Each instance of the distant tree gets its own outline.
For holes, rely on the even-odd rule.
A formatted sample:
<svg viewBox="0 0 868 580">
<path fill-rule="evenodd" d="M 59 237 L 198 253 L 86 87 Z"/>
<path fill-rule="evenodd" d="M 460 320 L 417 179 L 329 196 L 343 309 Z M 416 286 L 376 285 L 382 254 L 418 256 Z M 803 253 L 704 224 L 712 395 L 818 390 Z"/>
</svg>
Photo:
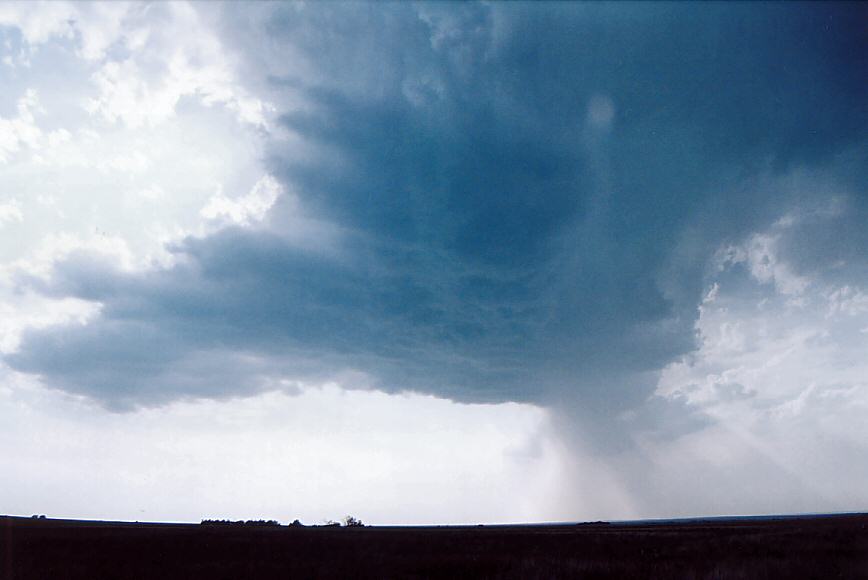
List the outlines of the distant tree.
<svg viewBox="0 0 868 580">
<path fill-rule="evenodd" d="M 294 519 L 292 523 L 289 524 L 290 527 L 304 527 L 304 523 L 303 525 L 298 519 Z"/>
<path fill-rule="evenodd" d="M 361 520 L 349 515 L 348 515 L 343 519 L 345 527 L 363 527 L 364 525 Z"/>
</svg>

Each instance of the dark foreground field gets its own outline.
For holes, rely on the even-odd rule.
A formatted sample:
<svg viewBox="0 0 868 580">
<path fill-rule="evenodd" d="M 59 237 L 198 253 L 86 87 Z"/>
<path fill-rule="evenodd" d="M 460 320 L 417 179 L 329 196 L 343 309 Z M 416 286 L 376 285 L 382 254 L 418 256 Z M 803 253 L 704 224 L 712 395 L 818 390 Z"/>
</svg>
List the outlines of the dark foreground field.
<svg viewBox="0 0 868 580">
<path fill-rule="evenodd" d="M 550 525 L 546 526 L 303 528 L 104 523 L 0 517 L 0 577 L 4 579 L 128 579 L 359 578 L 633 578 L 663 579 L 868 578 L 868 514 L 770 520 L 745 520 L 596 525 Z"/>
</svg>

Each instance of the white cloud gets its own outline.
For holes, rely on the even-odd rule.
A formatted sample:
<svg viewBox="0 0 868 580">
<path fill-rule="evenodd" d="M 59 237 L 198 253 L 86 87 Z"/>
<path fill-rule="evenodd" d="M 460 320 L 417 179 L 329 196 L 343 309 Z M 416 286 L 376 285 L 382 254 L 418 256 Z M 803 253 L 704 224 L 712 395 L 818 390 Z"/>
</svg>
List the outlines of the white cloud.
<svg viewBox="0 0 868 580">
<path fill-rule="evenodd" d="M 27 329 L 34 328 L 43 328 L 58 324 L 84 324 L 99 312 L 100 305 L 95 303 L 73 298 L 67 298 L 59 300 L 49 299 L 29 292 L 18 295 L 14 303 L 6 302 L 0 302 L 0 353 L 5 354 L 13 352 L 18 348 L 22 332 Z"/>
<path fill-rule="evenodd" d="M 138 262 L 166 258 L 164 232 L 193 233 L 202 226 L 201 208 L 219 185 L 229 200 L 250 189 L 263 172 L 259 155 L 268 107 L 245 88 L 237 77 L 235 60 L 212 29 L 219 12 L 183 4 L 76 4 L 50 3 L 34 11 L 32 4 L 5 4 L 0 7 L 3 24 L 21 29 L 21 45 L 26 48 L 33 67 L 16 71 L 12 82 L 0 99 L 3 109 L 15 111 L 0 118 L 0 193 L 4 202 L 13 194 L 17 203 L 5 203 L 1 219 L 7 225 L 27 215 L 28 226 L 13 243 L 0 244 L 0 265 L 23 259 L 48 236 L 63 235 L 85 240 L 97 231 L 124 241 Z M 247 218 L 253 220 L 264 211 L 249 202 Z M 4 50 L 18 52 L 18 43 L 9 41 Z M 64 75 L 49 74 L 55 66 L 64 70 Z M 84 109 L 90 102 L 94 115 Z"/>
<path fill-rule="evenodd" d="M 27 43 L 31 45 L 38 45 L 57 37 L 64 38 L 71 38 L 74 33 L 71 22 L 74 21 L 77 11 L 73 4 L 66 2 L 5 2 L 0 5 L 0 25 L 18 28 Z"/>
<path fill-rule="evenodd" d="M 0 228 L 6 223 L 13 222 L 23 222 L 23 214 L 20 208 L 20 203 L 16 200 L 12 200 L 4 203 L 0 203 Z"/>
<path fill-rule="evenodd" d="M 40 3 L 13 2 L 0 5 L 0 24 L 19 29 L 30 53 L 50 41 L 71 43 L 80 59 L 100 65 L 92 77 L 99 94 L 87 102 L 86 109 L 111 122 L 122 122 L 131 127 L 150 126 L 164 121 L 173 114 L 181 98 L 194 96 L 207 106 L 222 105 L 232 112 L 240 122 L 264 128 L 272 107 L 246 91 L 236 74 L 236 60 L 225 48 L 198 8 L 186 3 L 147 4 L 129 3 L 80 3 L 52 2 Z M 28 56 L 6 54 L 7 65 L 31 61 Z M 116 46 L 122 49 L 113 54 L 111 49 Z"/>
<path fill-rule="evenodd" d="M 61 41 L 71 43 L 77 55 L 88 61 L 98 61 L 104 58 L 112 45 L 126 42 L 130 47 L 135 46 L 136 36 L 127 41 L 124 32 L 125 20 L 147 10 L 147 6 L 127 2 L 91 3 L 59 2 L 8 2 L 0 5 L 0 25 L 15 27 L 20 31 L 28 52 L 31 53 L 50 41 Z M 11 62 L 29 63 L 29 57 L 19 58 Z"/>
<path fill-rule="evenodd" d="M 231 199 L 220 192 L 211 197 L 206 205 L 200 212 L 204 218 L 222 223 L 241 225 L 249 225 L 254 222 L 261 221 L 282 192 L 282 187 L 272 175 L 266 175 L 259 179 L 249 193 L 237 199 Z"/>
<path fill-rule="evenodd" d="M 849 285 L 845 285 L 840 287 L 831 289 L 825 296 L 828 301 L 828 310 L 827 317 L 831 318 L 839 316 L 852 317 L 868 313 L 868 293 L 862 290 L 854 288 Z"/>
<path fill-rule="evenodd" d="M 133 129 L 148 124 L 153 125 L 166 119 L 173 114 L 180 93 L 170 90 L 151 92 L 149 83 L 142 78 L 142 73 L 134 61 L 128 60 L 122 63 L 108 62 L 92 76 L 98 90 L 98 96 L 90 100 L 85 109 L 92 114 L 99 114 L 111 123 L 120 120 Z"/>
<path fill-rule="evenodd" d="M 68 233 L 48 234 L 40 243 L 23 257 L 0 266 L 0 280 L 5 280 L 8 285 L 18 276 L 33 276 L 47 280 L 51 277 L 54 266 L 74 252 L 79 251 L 98 254 L 107 258 L 109 262 L 126 271 L 132 270 L 139 264 L 124 238 L 98 233 L 85 237 L 76 236 Z"/>
<path fill-rule="evenodd" d="M 731 293 L 722 285 L 719 298 L 702 306 L 697 328 L 701 342 L 700 349 L 684 360 L 668 366 L 660 380 L 659 393 L 669 396 L 679 394 L 708 411 L 728 403 L 717 387 L 723 384 L 758 395 L 750 406 L 758 412 L 765 412 L 776 406 L 798 400 L 809 388 L 818 393 L 845 385 L 863 384 L 868 373 L 868 363 L 863 356 L 868 340 L 858 332 L 868 321 L 868 301 L 864 300 L 865 294 L 848 286 L 815 290 L 805 295 L 805 308 L 793 309 L 784 290 L 775 295 L 759 300 Z"/>
<path fill-rule="evenodd" d="M 26 148 L 37 148 L 43 135 L 35 120 L 35 115 L 39 110 L 39 101 L 35 90 L 29 89 L 17 100 L 17 116 L 9 119 L 0 117 L 0 163 L 7 163 L 13 155 Z"/>
<path fill-rule="evenodd" d="M 174 115 L 181 98 L 194 97 L 206 106 L 222 105 L 232 112 L 240 122 L 263 128 L 267 123 L 266 116 L 271 107 L 245 90 L 238 79 L 235 70 L 236 62 L 198 11 L 188 4 L 168 4 L 161 6 L 167 13 L 161 21 L 146 20 L 137 23 L 130 33 L 137 47 L 124 60 L 110 60 L 94 73 L 93 79 L 98 89 L 98 95 L 87 102 L 86 110 L 111 122 L 121 122 L 132 128 L 157 125 Z"/>
<path fill-rule="evenodd" d="M 146 6 L 123 2 L 117 2 L 105 3 L 97 2 L 84 6 L 76 4 L 78 12 L 73 18 L 72 23 L 78 33 L 79 39 L 79 55 L 86 60 L 96 61 L 104 58 L 108 49 L 117 42 L 126 40 L 124 32 L 124 20 L 134 13 L 147 10 Z"/>
<path fill-rule="evenodd" d="M 757 233 L 751 236 L 743 244 L 727 246 L 719 251 L 717 257 L 718 269 L 722 270 L 734 264 L 742 263 L 746 265 L 754 279 L 763 284 L 773 284 L 779 292 L 788 295 L 797 296 L 803 293 L 811 282 L 807 277 L 796 274 L 789 265 L 779 259 L 779 251 L 778 247 L 781 237 L 781 230 L 793 226 L 794 222 L 787 220 L 777 222 L 770 232 Z"/>
<path fill-rule="evenodd" d="M 702 305 L 696 328 L 700 339 L 700 349 L 663 370 L 656 393 L 666 399 L 687 401 L 688 409 L 712 419 L 712 423 L 671 443 L 645 441 L 645 453 L 653 460 L 656 476 L 670 491 L 679 487 L 665 471 L 683 469 L 716 482 L 714 490 L 720 497 L 717 508 L 699 493 L 683 489 L 682 502 L 706 513 L 756 513 L 855 509 L 868 503 L 868 492 L 852 483 L 868 476 L 863 458 L 868 451 L 868 426 L 863 417 L 868 405 L 868 335 L 860 331 L 868 325 L 868 293 L 857 284 L 802 278 L 775 252 L 782 228 L 794 227 L 795 222 L 777 222 L 770 232 L 754 233 L 743 245 L 727 248 L 718 275 Z M 732 265 L 747 264 L 747 280 L 733 276 Z M 727 489 L 725 471 L 740 474 Z M 801 306 L 793 308 L 792 295 L 799 294 Z"/>
</svg>

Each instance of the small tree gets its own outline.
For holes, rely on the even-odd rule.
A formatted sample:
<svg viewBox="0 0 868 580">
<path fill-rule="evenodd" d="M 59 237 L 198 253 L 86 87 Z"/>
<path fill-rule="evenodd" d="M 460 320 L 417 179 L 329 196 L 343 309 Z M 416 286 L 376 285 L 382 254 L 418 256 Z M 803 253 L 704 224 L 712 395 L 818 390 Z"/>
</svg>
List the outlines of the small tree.
<svg viewBox="0 0 868 580">
<path fill-rule="evenodd" d="M 364 525 L 362 521 L 352 516 L 349 515 L 344 518 L 344 525 L 347 527 L 363 527 Z"/>
</svg>

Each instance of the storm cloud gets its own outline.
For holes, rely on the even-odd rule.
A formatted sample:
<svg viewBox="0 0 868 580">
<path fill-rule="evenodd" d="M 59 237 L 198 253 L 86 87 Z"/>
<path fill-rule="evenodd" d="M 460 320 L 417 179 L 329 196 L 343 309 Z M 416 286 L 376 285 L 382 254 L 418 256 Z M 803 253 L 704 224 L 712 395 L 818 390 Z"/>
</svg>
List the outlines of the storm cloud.
<svg viewBox="0 0 868 580">
<path fill-rule="evenodd" d="M 101 304 L 99 315 L 86 323 L 30 329 L 4 361 L 16 370 L 39 375 L 47 386 L 90 397 L 118 410 L 188 397 L 225 397 L 325 380 L 389 391 L 413 390 L 464 402 L 516 401 L 568 407 L 605 420 L 644 404 L 664 367 L 698 348 L 696 325 L 719 251 L 799 210 L 812 211 L 838 199 L 844 209 L 832 220 L 804 221 L 799 235 L 782 240 L 781 251 L 797 269 L 864 281 L 868 118 L 865 7 L 852 5 L 450 4 L 339 4 L 226 7 L 220 21 L 249 71 L 248 82 L 278 107 L 277 125 L 269 129 L 264 163 L 284 191 L 261 221 L 190 235 L 170 248 L 174 265 L 140 270 L 123 269 L 96 253 L 77 252 L 57 263 L 47 281 L 21 274 L 19 285 L 55 297 L 74 297 Z M 848 265 L 831 273 L 822 269 L 832 255 Z M 668 424 L 667 411 L 650 410 Z"/>
</svg>

